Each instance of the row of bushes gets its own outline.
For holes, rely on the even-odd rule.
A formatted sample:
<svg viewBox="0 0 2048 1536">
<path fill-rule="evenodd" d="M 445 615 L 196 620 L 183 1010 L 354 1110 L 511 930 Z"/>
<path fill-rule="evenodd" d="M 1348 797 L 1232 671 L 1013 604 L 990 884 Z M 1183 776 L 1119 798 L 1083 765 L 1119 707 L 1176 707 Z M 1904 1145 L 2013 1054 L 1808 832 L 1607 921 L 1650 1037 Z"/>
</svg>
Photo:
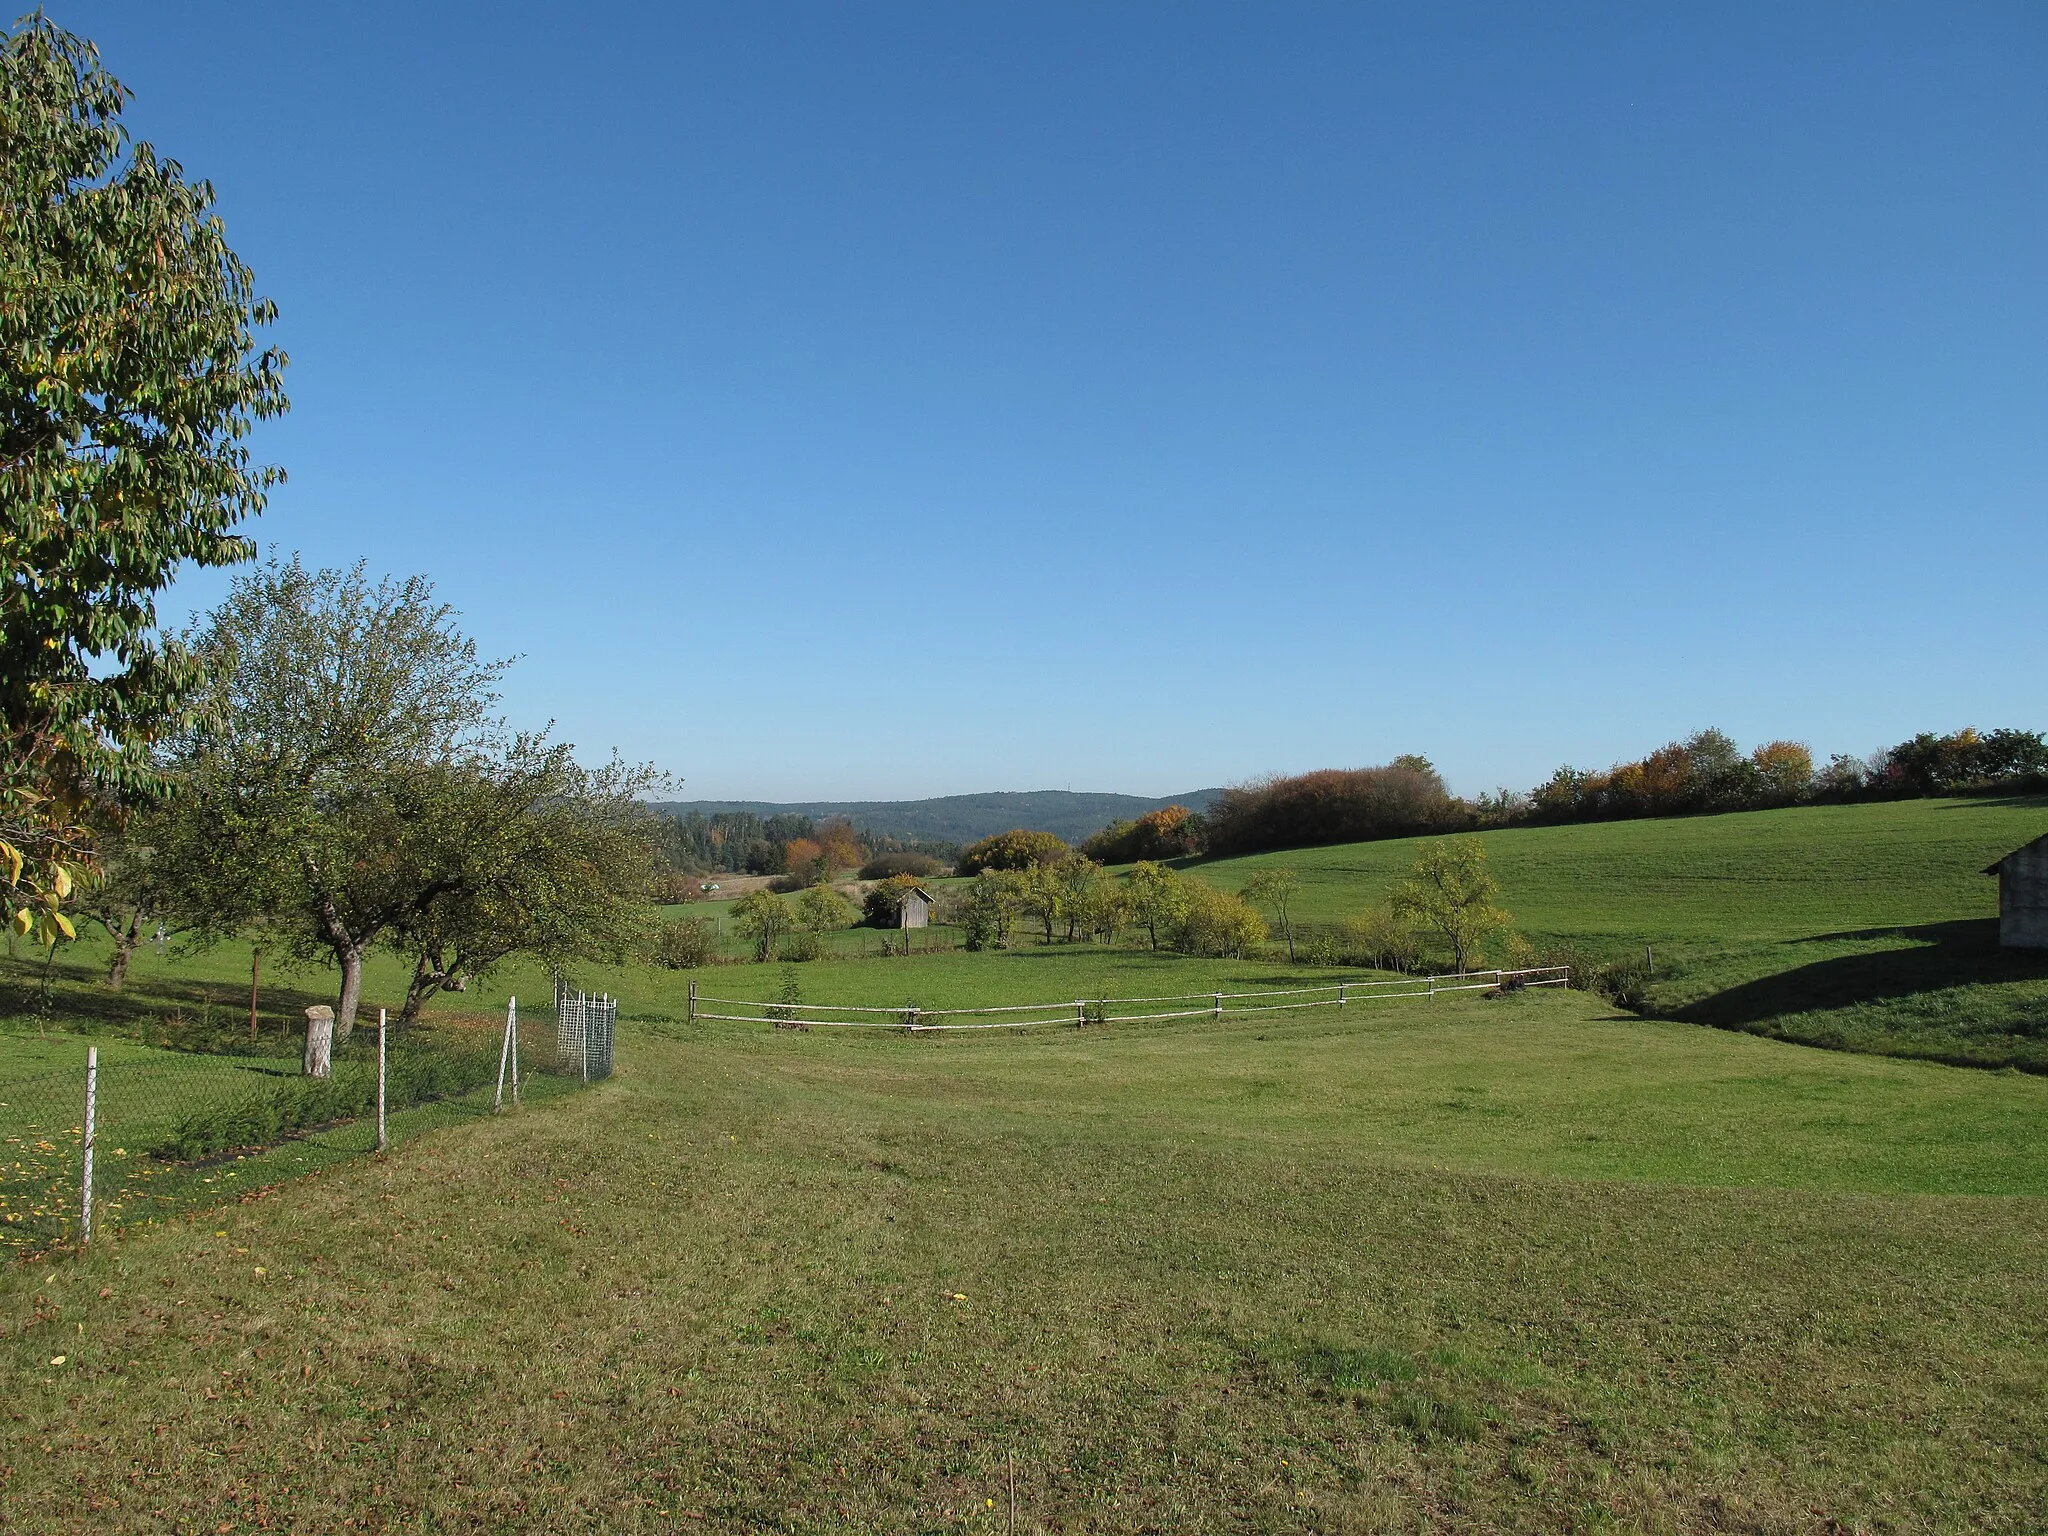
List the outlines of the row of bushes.
<svg viewBox="0 0 2048 1536">
<path fill-rule="evenodd" d="M 277 1087 L 236 1100 L 201 1107 L 181 1117 L 167 1136 L 147 1150 L 158 1160 L 179 1162 L 269 1146 L 307 1129 L 374 1113 L 376 1099 L 375 1060 L 336 1060 L 330 1078 L 298 1077 L 283 1079 Z M 461 1096 L 494 1081 L 498 1060 L 495 1046 L 488 1049 L 468 1041 L 448 1042 L 416 1035 L 387 1058 L 385 1103 L 390 1111 Z"/>
<path fill-rule="evenodd" d="M 1708 729 L 1601 772 L 1564 766 L 1531 792 L 1504 791 L 1471 799 L 1452 796 L 1427 758 L 1407 755 L 1381 767 L 1276 776 L 1226 790 L 1204 817 L 1174 807 L 1173 827 L 1186 852 L 1225 856 L 1281 849 L 1529 824 L 1556 824 L 1985 792 L 2033 793 L 2048 790 L 2048 736 L 2016 729 L 1922 733 L 1862 760 L 1840 754 L 1818 769 L 1804 744 L 1780 739 L 1743 753 L 1724 732 Z M 1134 852 L 1148 834 L 1136 823 L 1120 823 L 1087 846 L 1111 863 L 1125 857 L 1171 857 Z"/>
</svg>

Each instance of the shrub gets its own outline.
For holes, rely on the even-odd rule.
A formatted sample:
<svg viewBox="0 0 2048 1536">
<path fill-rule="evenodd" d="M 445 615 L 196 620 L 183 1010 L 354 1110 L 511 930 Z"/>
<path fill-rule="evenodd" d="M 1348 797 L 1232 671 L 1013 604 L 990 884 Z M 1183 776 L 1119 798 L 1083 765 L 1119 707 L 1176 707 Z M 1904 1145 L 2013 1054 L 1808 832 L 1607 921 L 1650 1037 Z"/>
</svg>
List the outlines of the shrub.
<svg viewBox="0 0 2048 1536">
<path fill-rule="evenodd" d="M 711 963 L 717 952 L 717 932 L 715 923 L 708 918 L 689 916 L 661 926 L 656 938 L 654 957 L 657 964 L 669 969 L 683 970 L 700 968 Z"/>
<path fill-rule="evenodd" d="M 1422 947 L 1419 935 L 1387 907 L 1383 906 L 1348 921 L 1344 925 L 1356 951 L 1366 963 L 1377 969 L 1406 972 L 1414 969 L 1420 961 Z"/>
<path fill-rule="evenodd" d="M 776 957 L 785 962 L 806 962 L 816 960 L 822 951 L 822 939 L 816 931 L 799 930 L 791 933 L 781 941 L 776 951 Z"/>
<path fill-rule="evenodd" d="M 1071 849 L 1054 833 L 1015 829 L 982 839 L 963 851 L 958 866 L 958 873 L 963 876 L 977 875 L 985 869 L 1020 870 L 1036 865 L 1057 863 L 1069 857 Z"/>
<path fill-rule="evenodd" d="M 867 881 L 885 880 L 898 875 L 907 875 L 917 879 L 929 878 L 940 874 L 944 866 L 936 859 L 926 854 L 906 851 L 891 851 L 876 854 L 860 867 L 858 874 L 860 879 Z"/>
<path fill-rule="evenodd" d="M 150 1156 L 165 1161 L 185 1161 L 269 1145 L 306 1129 L 374 1112 L 377 1078 L 373 1062 L 337 1060 L 329 1078 L 286 1078 L 279 1087 L 234 1101 L 206 1106 L 182 1116 L 162 1140 L 148 1149 Z M 495 1041 L 487 1048 L 468 1041 L 439 1041 L 423 1033 L 408 1040 L 388 1059 L 385 1100 L 390 1111 L 456 1097 L 493 1082 L 499 1061 Z"/>
<path fill-rule="evenodd" d="M 773 957 L 778 940 L 794 926 L 794 914 L 788 902 L 772 892 L 757 890 L 743 897 L 732 906 L 731 915 L 734 925 L 754 943 L 756 961 L 765 962 Z"/>
<path fill-rule="evenodd" d="M 1115 821 L 1091 837 L 1081 846 L 1081 852 L 1102 864 L 1128 864 L 1142 860 L 1159 861 L 1200 853 L 1206 825 L 1204 818 L 1184 806 L 1172 805 L 1134 819 Z"/>
<path fill-rule="evenodd" d="M 1245 900 L 1196 881 L 1186 882 L 1187 904 L 1176 929 L 1175 946 L 1187 953 L 1204 956 L 1242 958 L 1265 942 L 1268 930 L 1264 919 Z"/>
<path fill-rule="evenodd" d="M 1405 755 L 1382 767 L 1353 770 L 1327 770 L 1289 777 L 1276 777 L 1226 790 L 1207 815 L 1206 840 L 1209 853 L 1225 855 L 1452 830 L 1469 824 L 1471 808 L 1450 796 L 1441 778 L 1426 758 Z"/>
<path fill-rule="evenodd" d="M 829 885 L 817 885 L 805 890 L 794 903 L 796 921 L 801 928 L 813 934 L 835 931 L 851 926 L 856 916 L 854 906 Z"/>
</svg>

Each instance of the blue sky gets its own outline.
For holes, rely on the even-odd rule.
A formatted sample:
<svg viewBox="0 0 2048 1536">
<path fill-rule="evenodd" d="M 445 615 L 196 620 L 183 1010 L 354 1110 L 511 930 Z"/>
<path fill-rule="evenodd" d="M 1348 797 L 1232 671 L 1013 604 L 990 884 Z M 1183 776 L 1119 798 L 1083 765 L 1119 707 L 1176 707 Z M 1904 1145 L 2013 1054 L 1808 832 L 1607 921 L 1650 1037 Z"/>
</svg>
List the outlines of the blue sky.
<svg viewBox="0 0 2048 1536">
<path fill-rule="evenodd" d="M 1921 728 L 2048 724 L 2041 582 L 2048 537 L 2048 9 L 2037 4 L 1720 6 L 671 6 L 55 4 L 135 92 L 130 127 L 216 184 L 232 238 L 280 306 L 294 412 L 258 440 L 291 477 L 253 533 L 311 561 L 431 574 L 489 652 L 521 655 L 506 692 L 515 719 L 666 766 L 694 797 L 876 797 L 1062 786 L 1152 793 L 1424 751 L 1460 790 L 1534 783 L 1563 760 L 1598 767 L 1704 725 L 1861 753 Z M 174 616 L 219 596 L 211 573 L 179 584 Z"/>
</svg>

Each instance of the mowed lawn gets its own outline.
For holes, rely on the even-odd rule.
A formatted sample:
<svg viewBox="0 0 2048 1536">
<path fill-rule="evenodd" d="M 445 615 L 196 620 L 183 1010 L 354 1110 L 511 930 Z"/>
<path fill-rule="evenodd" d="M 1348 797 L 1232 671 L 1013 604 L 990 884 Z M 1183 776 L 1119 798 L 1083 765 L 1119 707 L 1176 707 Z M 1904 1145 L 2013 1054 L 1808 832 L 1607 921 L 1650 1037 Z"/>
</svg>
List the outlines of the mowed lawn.
<svg viewBox="0 0 2048 1536">
<path fill-rule="evenodd" d="M 1480 833 L 1514 925 L 1539 943 L 1570 943 L 1613 959 L 1655 954 L 1648 1009 L 1661 1015 L 1836 1047 L 2048 1071 L 2048 953 L 2000 950 L 1996 939 L 1997 882 L 1982 872 L 1994 859 L 2048 831 L 2048 798 L 1918 800 Z M 1396 840 L 1193 863 L 1188 873 L 1234 891 L 1266 864 L 1294 868 L 1302 878 L 1301 917 L 1332 922 L 1381 902 L 1415 857 L 1416 840 Z"/>
<path fill-rule="evenodd" d="M 0 1275 L 7 1413 L 0 1525 L 25 1531 L 1009 1531 L 1057 1531 L 2034 1531 L 2048 1502 L 2047 1081 L 1806 1049 L 1723 1031 L 1618 1017 L 1583 995 L 1547 995 L 991 1038 L 624 1024 L 616 1080 L 533 1111 L 422 1138 L 199 1219 Z"/>
</svg>

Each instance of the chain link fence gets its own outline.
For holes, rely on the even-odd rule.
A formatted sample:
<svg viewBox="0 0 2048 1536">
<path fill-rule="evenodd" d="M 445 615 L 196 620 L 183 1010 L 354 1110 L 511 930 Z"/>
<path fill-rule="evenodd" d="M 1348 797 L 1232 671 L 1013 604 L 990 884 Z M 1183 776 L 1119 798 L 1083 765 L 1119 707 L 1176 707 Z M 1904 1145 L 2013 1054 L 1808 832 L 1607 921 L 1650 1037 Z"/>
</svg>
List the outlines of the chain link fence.
<svg viewBox="0 0 2048 1536">
<path fill-rule="evenodd" d="M 585 1080 L 578 1063 L 518 1045 L 516 1031 L 494 1018 L 476 1018 L 389 1029 L 380 1073 L 378 1028 L 374 1020 L 334 1046 L 329 1076 L 309 1076 L 299 1055 L 212 1054 L 164 1049 L 123 1041 L 16 1037 L 0 1055 L 0 1257 L 65 1246 L 110 1230 L 169 1219 L 365 1153 L 423 1131 L 572 1090 Z M 610 1023 L 603 1032 L 604 1067 L 609 1072 Z"/>
</svg>

